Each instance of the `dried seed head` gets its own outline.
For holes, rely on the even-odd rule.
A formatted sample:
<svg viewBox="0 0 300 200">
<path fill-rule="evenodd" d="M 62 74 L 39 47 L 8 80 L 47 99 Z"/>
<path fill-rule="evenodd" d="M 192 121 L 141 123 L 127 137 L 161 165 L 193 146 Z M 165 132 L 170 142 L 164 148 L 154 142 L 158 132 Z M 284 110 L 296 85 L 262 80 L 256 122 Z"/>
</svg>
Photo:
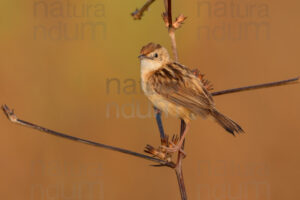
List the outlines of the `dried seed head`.
<svg viewBox="0 0 300 200">
<path fill-rule="evenodd" d="M 205 74 L 199 73 L 201 72 L 197 69 L 196 69 L 192 70 L 192 71 L 196 77 L 198 77 L 201 81 L 203 85 L 208 91 L 212 91 L 214 88 L 213 89 L 213 84 L 208 80 L 204 78 Z"/>
<path fill-rule="evenodd" d="M 182 14 L 180 14 L 176 19 L 174 23 L 173 24 L 173 28 L 177 29 L 181 27 L 184 22 L 187 18 L 188 17 L 186 17 Z"/>
</svg>

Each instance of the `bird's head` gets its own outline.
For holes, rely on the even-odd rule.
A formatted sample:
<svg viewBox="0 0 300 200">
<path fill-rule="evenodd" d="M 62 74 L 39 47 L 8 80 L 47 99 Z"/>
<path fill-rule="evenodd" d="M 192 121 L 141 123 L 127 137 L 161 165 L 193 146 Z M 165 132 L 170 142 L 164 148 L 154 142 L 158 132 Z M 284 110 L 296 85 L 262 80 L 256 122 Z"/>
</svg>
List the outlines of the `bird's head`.
<svg viewBox="0 0 300 200">
<path fill-rule="evenodd" d="M 162 65 L 167 63 L 170 62 L 170 57 L 168 51 L 163 47 L 160 44 L 150 43 L 144 46 L 143 46 L 140 52 L 139 58 L 141 61 L 142 62 L 152 63 L 152 65 Z"/>
</svg>

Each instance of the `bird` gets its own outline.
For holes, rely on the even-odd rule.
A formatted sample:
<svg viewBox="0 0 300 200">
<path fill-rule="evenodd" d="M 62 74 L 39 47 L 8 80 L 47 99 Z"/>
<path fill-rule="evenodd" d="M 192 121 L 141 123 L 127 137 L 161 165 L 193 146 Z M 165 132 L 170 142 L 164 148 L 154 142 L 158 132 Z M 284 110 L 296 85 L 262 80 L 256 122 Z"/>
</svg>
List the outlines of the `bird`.
<svg viewBox="0 0 300 200">
<path fill-rule="evenodd" d="M 198 116 L 205 118 L 210 116 L 221 126 L 228 132 L 235 136 L 235 133 L 239 133 L 244 132 L 240 125 L 221 113 L 216 109 L 214 101 L 211 94 L 205 87 L 199 78 L 195 75 L 191 69 L 179 63 L 172 60 L 166 48 L 158 44 L 151 42 L 144 46 L 143 46 L 138 57 L 140 61 L 141 75 L 141 86 L 144 93 L 156 108 L 165 113 L 183 120 L 186 125 L 179 142 L 173 148 L 166 148 L 170 152 L 180 151 L 185 137 L 190 127 L 190 123 Z"/>
</svg>

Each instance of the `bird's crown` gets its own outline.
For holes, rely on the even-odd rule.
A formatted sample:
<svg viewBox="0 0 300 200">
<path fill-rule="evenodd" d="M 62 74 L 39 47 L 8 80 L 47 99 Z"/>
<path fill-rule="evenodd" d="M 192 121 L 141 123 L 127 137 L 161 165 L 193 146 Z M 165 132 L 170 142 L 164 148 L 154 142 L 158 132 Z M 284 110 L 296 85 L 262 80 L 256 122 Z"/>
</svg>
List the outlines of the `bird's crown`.
<svg viewBox="0 0 300 200">
<path fill-rule="evenodd" d="M 143 46 L 140 52 L 141 55 L 146 55 L 152 52 L 157 49 L 160 49 L 162 46 L 160 44 L 156 44 L 151 42 L 151 43 L 146 44 L 148 45 Z"/>
</svg>

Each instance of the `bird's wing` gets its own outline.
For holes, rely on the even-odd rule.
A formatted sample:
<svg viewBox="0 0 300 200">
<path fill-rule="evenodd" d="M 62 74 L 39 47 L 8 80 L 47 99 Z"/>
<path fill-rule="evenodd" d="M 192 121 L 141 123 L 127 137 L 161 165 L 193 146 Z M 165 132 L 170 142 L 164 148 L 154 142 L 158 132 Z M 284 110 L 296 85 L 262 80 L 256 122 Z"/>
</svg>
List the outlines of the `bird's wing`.
<svg viewBox="0 0 300 200">
<path fill-rule="evenodd" d="M 196 113 L 203 113 L 204 110 L 210 110 L 214 105 L 213 99 L 207 90 L 203 86 L 200 80 L 187 68 L 177 63 L 170 63 L 154 72 L 149 78 L 149 86 L 153 88 L 155 92 L 161 95 L 167 100 L 175 104 L 175 105 L 182 106 Z"/>
</svg>

